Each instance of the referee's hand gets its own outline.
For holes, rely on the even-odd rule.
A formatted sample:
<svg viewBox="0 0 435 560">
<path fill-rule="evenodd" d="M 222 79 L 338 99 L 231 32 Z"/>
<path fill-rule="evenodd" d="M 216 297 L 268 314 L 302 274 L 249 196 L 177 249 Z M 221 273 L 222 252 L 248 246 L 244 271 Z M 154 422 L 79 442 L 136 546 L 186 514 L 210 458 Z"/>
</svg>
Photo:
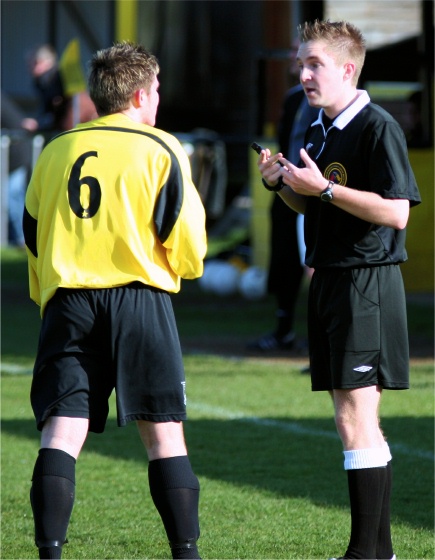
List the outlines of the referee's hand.
<svg viewBox="0 0 435 560">
<path fill-rule="evenodd" d="M 257 163 L 260 172 L 264 180 L 268 185 L 273 186 L 277 184 L 281 175 L 282 165 L 279 163 L 282 158 L 282 153 L 271 155 L 271 151 L 267 148 L 262 150 Z"/>
<path fill-rule="evenodd" d="M 307 196 L 319 196 L 322 191 L 326 188 L 328 182 L 323 176 L 314 160 L 311 159 L 305 149 L 303 147 L 300 151 L 300 156 L 306 167 L 300 168 L 297 167 L 283 157 L 279 159 L 284 166 L 281 171 L 284 182 L 290 186 L 296 193 Z"/>
</svg>

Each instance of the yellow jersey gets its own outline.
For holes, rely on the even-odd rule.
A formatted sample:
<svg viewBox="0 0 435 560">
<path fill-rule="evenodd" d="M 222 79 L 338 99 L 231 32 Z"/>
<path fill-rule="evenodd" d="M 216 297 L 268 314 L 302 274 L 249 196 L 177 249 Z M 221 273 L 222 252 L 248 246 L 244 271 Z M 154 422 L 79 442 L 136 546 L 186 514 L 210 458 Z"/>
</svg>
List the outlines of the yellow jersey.
<svg viewBox="0 0 435 560">
<path fill-rule="evenodd" d="M 179 292 L 180 278 L 191 279 L 201 276 L 206 249 L 205 210 L 191 178 L 190 162 L 179 141 L 171 134 L 150 126 L 135 122 L 120 113 L 96 119 L 59 135 L 47 144 L 36 163 L 27 192 L 23 223 L 29 262 L 30 297 L 41 306 L 41 312 L 58 287 L 95 289 L 121 286 L 136 281 L 170 292 Z"/>
</svg>

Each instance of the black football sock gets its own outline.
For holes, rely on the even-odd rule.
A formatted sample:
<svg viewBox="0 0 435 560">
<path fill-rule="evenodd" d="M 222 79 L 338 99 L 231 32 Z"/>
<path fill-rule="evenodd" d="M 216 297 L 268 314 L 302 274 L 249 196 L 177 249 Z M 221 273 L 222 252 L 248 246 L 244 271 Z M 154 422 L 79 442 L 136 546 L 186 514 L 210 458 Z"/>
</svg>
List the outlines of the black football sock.
<svg viewBox="0 0 435 560">
<path fill-rule="evenodd" d="M 185 456 L 178 456 L 150 461 L 148 470 L 150 491 L 155 505 L 162 519 L 171 549 L 173 559 L 200 559 L 196 543 L 200 535 L 198 512 L 200 483 L 192 470 L 189 458 Z"/>
<path fill-rule="evenodd" d="M 303 267 L 295 264 L 294 269 L 288 280 L 288 282 L 285 289 L 275 293 L 277 308 L 276 316 L 277 318 L 277 329 L 274 334 L 282 338 L 292 331 L 293 331 L 294 325 L 296 304 L 304 272 Z"/>
<path fill-rule="evenodd" d="M 276 313 L 277 321 L 277 327 L 275 333 L 275 335 L 281 338 L 288 334 L 292 329 L 292 324 L 293 322 L 292 317 L 286 310 L 279 308 Z"/>
<path fill-rule="evenodd" d="M 35 542 L 39 550 L 39 559 L 61 559 L 62 547 L 66 540 L 66 534 L 73 507 L 75 494 L 75 467 L 76 461 L 72 456 L 61 450 L 44 448 L 40 450 L 34 467 L 30 497 L 35 527 Z"/>
<path fill-rule="evenodd" d="M 351 535 L 349 545 L 344 558 L 361 559 L 376 559 L 376 548 L 382 507 L 385 490 L 386 472 L 386 467 L 375 467 L 373 468 L 355 469 L 347 470 L 351 513 Z"/>
<path fill-rule="evenodd" d="M 391 462 L 388 462 L 386 468 L 386 476 L 385 491 L 382 506 L 376 551 L 376 558 L 380 560 L 390 560 L 393 556 L 393 549 L 391 535 L 390 510 L 390 501 L 392 485 L 392 469 Z"/>
</svg>

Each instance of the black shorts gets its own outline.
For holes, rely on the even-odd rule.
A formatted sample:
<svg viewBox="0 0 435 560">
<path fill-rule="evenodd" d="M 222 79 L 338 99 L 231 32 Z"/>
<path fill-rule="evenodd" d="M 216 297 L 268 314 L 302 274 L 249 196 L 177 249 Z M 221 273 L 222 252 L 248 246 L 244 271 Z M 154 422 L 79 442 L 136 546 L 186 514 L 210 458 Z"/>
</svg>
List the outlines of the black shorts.
<svg viewBox="0 0 435 560">
<path fill-rule="evenodd" d="M 377 385 L 387 389 L 409 389 L 409 350 L 405 295 L 401 272 L 398 265 L 358 269 L 338 269 L 316 270 L 311 281 L 308 308 L 308 329 L 312 391 L 339 389 L 349 389 Z"/>
<path fill-rule="evenodd" d="M 64 416 L 90 419 L 90 431 L 100 433 L 104 431 L 109 409 L 108 400 L 114 388 L 116 392 L 117 420 L 119 427 L 135 420 L 146 420 L 154 422 L 183 421 L 186 417 L 185 376 L 179 339 L 170 297 L 168 293 L 135 282 L 126 286 L 107 289 L 58 289 L 46 308 L 42 322 L 38 351 L 34 369 L 31 393 L 31 402 L 39 431 L 49 416 Z"/>
</svg>

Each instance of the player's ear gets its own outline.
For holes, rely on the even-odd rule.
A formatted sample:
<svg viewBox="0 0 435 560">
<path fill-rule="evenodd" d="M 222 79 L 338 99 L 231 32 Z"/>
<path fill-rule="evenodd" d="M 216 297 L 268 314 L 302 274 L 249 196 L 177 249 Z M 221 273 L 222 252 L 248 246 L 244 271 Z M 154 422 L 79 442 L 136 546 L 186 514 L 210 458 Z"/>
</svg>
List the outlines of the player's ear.
<svg viewBox="0 0 435 560">
<path fill-rule="evenodd" d="M 132 100 L 134 106 L 137 108 L 143 105 L 145 98 L 145 90 L 143 89 L 139 89 L 134 92 Z"/>
</svg>

